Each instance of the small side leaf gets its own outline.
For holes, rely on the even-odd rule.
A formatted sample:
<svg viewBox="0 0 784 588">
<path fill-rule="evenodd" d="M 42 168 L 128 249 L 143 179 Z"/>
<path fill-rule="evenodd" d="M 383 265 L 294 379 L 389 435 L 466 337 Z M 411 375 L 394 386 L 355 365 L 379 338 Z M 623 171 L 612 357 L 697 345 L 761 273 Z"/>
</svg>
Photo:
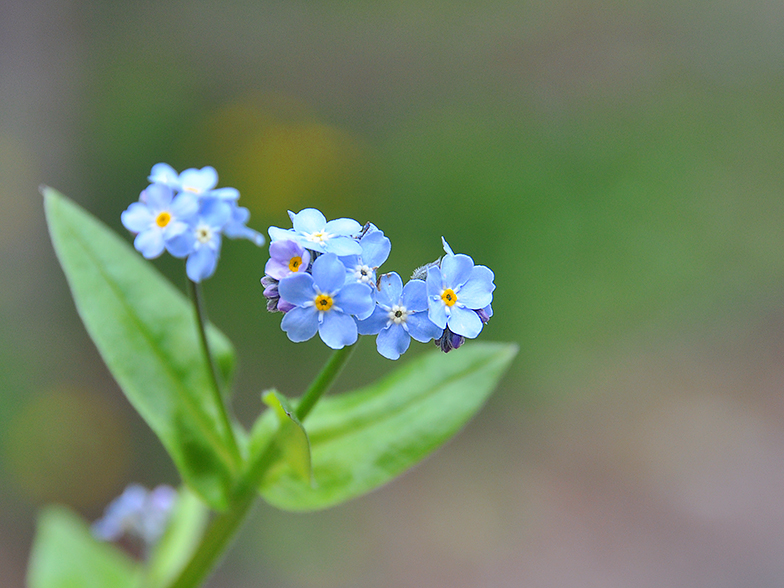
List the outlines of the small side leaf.
<svg viewBox="0 0 784 588">
<path fill-rule="evenodd" d="M 280 445 L 283 455 L 283 461 L 297 477 L 301 481 L 309 486 L 312 482 L 311 450 L 307 432 L 297 418 L 287 399 L 277 391 L 272 390 L 264 394 L 262 399 L 275 413 L 279 422 L 279 426 L 275 441 Z"/>
<path fill-rule="evenodd" d="M 208 366 L 198 338 L 194 313 L 187 299 L 121 238 L 85 211 L 50 187 L 44 190 L 46 215 L 53 244 L 68 281 L 79 313 L 102 358 L 129 400 L 161 440 L 186 482 L 214 508 L 221 509 L 226 506 L 228 491 L 232 484 L 238 457 L 232 450 L 231 432 L 223 423 L 214 397 L 210 392 L 211 381 Z M 208 332 L 224 377 L 230 377 L 234 355 L 229 342 L 213 327 Z"/>
<path fill-rule="evenodd" d="M 163 536 L 153 550 L 148 565 L 144 585 L 148 588 L 154 588 L 168 586 L 189 560 L 202 538 L 208 519 L 209 511 L 205 504 L 192 492 L 185 485 L 178 490 L 178 497 L 166 530 Z"/>
<path fill-rule="evenodd" d="M 288 464 L 278 464 L 270 469 L 260 488 L 263 497 L 274 506 L 286 510 L 300 511 L 317 510 L 338 504 L 368 492 L 386 483 L 421 460 L 454 435 L 481 408 L 517 353 L 517 344 L 471 342 L 458 351 L 448 354 L 435 352 L 420 356 L 369 387 L 321 400 L 306 421 L 311 445 L 315 485 L 304 483 Z"/>
<path fill-rule="evenodd" d="M 37 532 L 33 545 L 28 567 L 27 584 L 29 588 L 136 588 L 140 586 L 141 572 L 139 565 L 111 544 L 98 542 L 91 534 L 89 528 L 83 520 L 64 507 L 52 506 L 43 511 L 39 517 Z"/>
</svg>

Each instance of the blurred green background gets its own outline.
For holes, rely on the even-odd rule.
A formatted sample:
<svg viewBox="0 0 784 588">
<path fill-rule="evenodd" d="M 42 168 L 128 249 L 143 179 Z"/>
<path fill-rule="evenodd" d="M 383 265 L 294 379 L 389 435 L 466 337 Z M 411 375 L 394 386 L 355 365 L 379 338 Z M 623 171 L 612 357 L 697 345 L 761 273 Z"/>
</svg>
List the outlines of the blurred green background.
<svg viewBox="0 0 784 588">
<path fill-rule="evenodd" d="M 404 274 L 440 255 L 440 237 L 496 272 L 495 316 L 481 338 L 519 341 L 522 353 L 486 408 L 453 442 L 404 478 L 353 503 L 313 515 L 288 515 L 260 505 L 210 587 L 540 587 L 781 586 L 784 582 L 784 99 L 784 4 L 763 0 L 703 2 L 513 1 L 132 2 L 8 0 L 0 4 L 0 304 L 0 587 L 22 585 L 37 508 L 56 500 L 92 519 L 132 480 L 151 486 L 178 478 L 165 452 L 116 387 L 82 328 L 46 233 L 38 184 L 46 183 L 69 195 L 123 235 L 119 213 L 138 197 L 152 165 L 164 160 L 178 169 L 215 165 L 222 185 L 239 188 L 255 229 L 289 225 L 285 210 L 308 207 L 377 224 L 393 241 L 387 269 Z M 234 411 L 248 425 L 260 410 L 259 390 L 272 386 L 297 395 L 328 353 L 319 341 L 291 345 L 279 327 L 280 316 L 266 314 L 259 284 L 268 250 L 228 240 L 216 275 L 205 285 L 210 316 L 236 343 L 241 361 Z M 358 386 L 393 366 L 365 340 L 336 388 Z M 162 258 L 153 262 L 179 286 L 185 282 L 180 261 Z"/>
</svg>

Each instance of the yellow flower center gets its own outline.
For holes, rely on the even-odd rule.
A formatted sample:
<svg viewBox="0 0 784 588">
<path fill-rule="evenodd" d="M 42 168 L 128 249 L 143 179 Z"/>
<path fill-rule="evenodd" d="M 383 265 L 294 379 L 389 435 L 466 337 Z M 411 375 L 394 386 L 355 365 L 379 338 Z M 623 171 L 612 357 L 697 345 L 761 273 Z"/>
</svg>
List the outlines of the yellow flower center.
<svg viewBox="0 0 784 588">
<path fill-rule="evenodd" d="M 309 234 L 305 235 L 307 239 L 311 242 L 324 245 L 323 244 L 330 239 L 331 235 L 324 231 L 319 231 Z"/>
<path fill-rule="evenodd" d="M 441 298 L 445 305 L 450 307 L 454 305 L 457 301 L 457 297 L 455 293 L 452 289 L 448 288 L 443 290 L 441 294 Z"/>
<path fill-rule="evenodd" d="M 156 224 L 161 228 L 163 228 L 167 226 L 171 220 L 171 214 L 167 211 L 161 211 L 155 219 Z"/>
<path fill-rule="evenodd" d="M 333 305 L 333 299 L 327 294 L 319 294 L 315 299 L 315 306 L 318 310 L 323 312 L 329 310 Z"/>
<path fill-rule="evenodd" d="M 302 263 L 302 260 L 300 256 L 295 256 L 290 259 L 289 264 L 289 270 L 292 272 L 298 272 L 299 269 Z"/>
</svg>

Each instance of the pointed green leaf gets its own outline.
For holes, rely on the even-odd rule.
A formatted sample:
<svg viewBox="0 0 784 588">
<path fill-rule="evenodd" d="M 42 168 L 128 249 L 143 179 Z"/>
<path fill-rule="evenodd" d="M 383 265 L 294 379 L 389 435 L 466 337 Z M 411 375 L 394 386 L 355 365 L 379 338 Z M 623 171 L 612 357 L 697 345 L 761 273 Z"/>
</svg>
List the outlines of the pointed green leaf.
<svg viewBox="0 0 784 588">
<path fill-rule="evenodd" d="M 279 424 L 276 441 L 281 447 L 283 458 L 293 473 L 302 481 L 308 484 L 312 483 L 311 449 L 307 433 L 295 415 L 293 410 L 286 398 L 275 390 L 263 394 L 263 402 L 271 407 L 278 418 Z"/>
<path fill-rule="evenodd" d="M 178 492 L 178 497 L 165 532 L 152 552 L 147 568 L 144 584 L 146 588 L 155 588 L 168 586 L 189 560 L 202 538 L 208 521 L 209 511 L 205 504 L 192 492 L 184 485 Z"/>
<path fill-rule="evenodd" d="M 187 299 L 121 238 L 81 208 L 51 188 L 44 189 L 46 215 L 54 247 L 67 279 L 80 315 L 107 366 L 132 404 L 162 441 L 186 482 L 214 508 L 224 508 L 237 465 L 230 432 L 224 425 L 211 389 L 209 369 L 198 338 L 194 312 Z M 210 328 L 208 333 L 224 375 L 229 376 L 233 363 L 231 345 L 217 329 Z"/>
<path fill-rule="evenodd" d="M 140 588 L 141 569 L 132 559 L 112 545 L 99 542 L 93 537 L 84 521 L 64 507 L 52 506 L 43 511 L 39 517 L 37 532 L 33 545 L 28 567 L 27 584 L 29 588 Z"/>
<path fill-rule="evenodd" d="M 275 507 L 293 511 L 316 510 L 335 505 L 368 492 L 386 483 L 418 462 L 454 435 L 480 409 L 503 375 L 517 352 L 516 344 L 470 342 L 460 349 L 449 354 L 434 352 L 418 357 L 367 388 L 321 400 L 306 421 L 311 447 L 315 485 L 304 483 L 287 464 L 280 463 L 272 467 L 261 486 L 262 496 Z"/>
</svg>

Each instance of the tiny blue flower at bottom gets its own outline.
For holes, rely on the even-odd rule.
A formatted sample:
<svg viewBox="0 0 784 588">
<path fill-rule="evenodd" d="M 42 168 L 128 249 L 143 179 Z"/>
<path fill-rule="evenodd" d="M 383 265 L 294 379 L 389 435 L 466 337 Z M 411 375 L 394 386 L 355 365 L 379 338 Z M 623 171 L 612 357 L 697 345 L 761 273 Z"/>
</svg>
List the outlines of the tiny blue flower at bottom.
<svg viewBox="0 0 784 588">
<path fill-rule="evenodd" d="M 176 490 L 168 485 L 160 485 L 151 491 L 138 484 L 130 484 L 122 494 L 108 505 L 102 518 L 93 523 L 92 530 L 94 537 L 104 541 L 116 541 L 126 536 L 134 540 L 140 540 L 147 549 L 159 540 L 165 530 L 177 496 Z"/>
</svg>

